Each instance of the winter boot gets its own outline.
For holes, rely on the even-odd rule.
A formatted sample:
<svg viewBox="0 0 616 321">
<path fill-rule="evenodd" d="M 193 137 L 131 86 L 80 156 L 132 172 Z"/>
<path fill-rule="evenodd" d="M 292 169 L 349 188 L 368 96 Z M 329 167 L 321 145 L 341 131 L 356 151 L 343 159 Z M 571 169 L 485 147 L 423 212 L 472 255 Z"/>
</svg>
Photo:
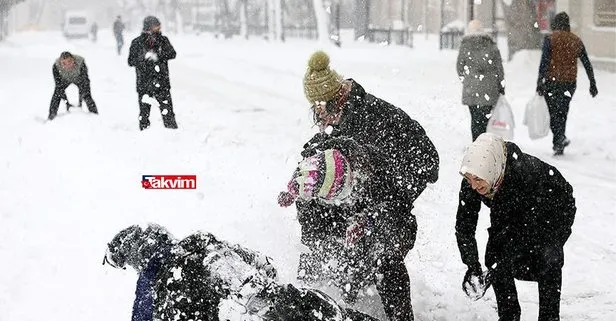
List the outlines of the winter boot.
<svg viewBox="0 0 616 321">
<path fill-rule="evenodd" d="M 163 123 L 165 127 L 166 128 L 173 129 L 177 129 L 178 127 L 177 123 L 174 116 L 167 115 L 163 115 Z"/>
<path fill-rule="evenodd" d="M 149 120 L 145 120 L 147 121 L 140 121 L 139 124 L 139 128 L 142 132 L 145 128 L 146 129 L 150 127 L 150 123 Z"/>
</svg>

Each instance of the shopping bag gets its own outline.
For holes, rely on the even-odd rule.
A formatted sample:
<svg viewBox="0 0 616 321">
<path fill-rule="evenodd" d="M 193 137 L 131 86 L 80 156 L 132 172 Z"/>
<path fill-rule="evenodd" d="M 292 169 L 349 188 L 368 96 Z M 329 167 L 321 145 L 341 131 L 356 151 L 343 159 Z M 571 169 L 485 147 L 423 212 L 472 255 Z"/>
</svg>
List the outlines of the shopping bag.
<svg viewBox="0 0 616 321">
<path fill-rule="evenodd" d="M 550 128 L 550 115 L 546 101 L 544 97 L 537 94 L 527 103 L 523 122 L 528 128 L 529 137 L 534 140 L 545 137 L 549 134 Z"/>
<path fill-rule="evenodd" d="M 487 126 L 486 131 L 500 136 L 505 140 L 512 140 L 514 137 L 514 131 L 515 127 L 514 116 L 512 112 L 511 108 L 504 95 L 500 95 L 498 101 L 493 109 Z"/>
</svg>

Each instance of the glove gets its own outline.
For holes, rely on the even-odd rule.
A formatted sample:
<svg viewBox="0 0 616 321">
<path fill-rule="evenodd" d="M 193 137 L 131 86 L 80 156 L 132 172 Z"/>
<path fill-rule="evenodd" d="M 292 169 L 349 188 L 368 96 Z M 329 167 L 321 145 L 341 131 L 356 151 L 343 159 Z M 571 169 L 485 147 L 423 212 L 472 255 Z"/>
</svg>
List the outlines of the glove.
<svg viewBox="0 0 616 321">
<path fill-rule="evenodd" d="M 371 226 L 369 220 L 366 216 L 362 215 L 357 215 L 350 218 L 350 223 L 347 227 L 346 231 L 345 244 L 348 247 L 352 247 L 360 240 L 366 235 L 370 232 Z"/>
<path fill-rule="evenodd" d="M 499 87 L 499 92 L 501 95 L 505 95 L 505 88 L 503 87 Z"/>
<path fill-rule="evenodd" d="M 317 153 L 317 150 L 320 150 L 319 145 L 323 143 L 327 138 L 329 135 L 325 133 L 317 133 L 303 146 L 304 150 L 301 152 L 301 156 L 305 158 L 312 156 Z"/>
<path fill-rule="evenodd" d="M 158 56 L 155 52 L 151 51 L 148 51 L 145 55 L 145 59 L 147 60 L 158 61 Z"/>
<path fill-rule="evenodd" d="M 283 191 L 283 192 L 280 193 L 278 197 L 278 202 L 279 206 L 283 207 L 287 207 L 294 203 L 296 198 L 297 197 L 288 192 Z"/>
<path fill-rule="evenodd" d="M 539 83 L 538 84 L 536 88 L 536 91 L 539 96 L 544 96 L 545 92 L 545 88 L 543 84 Z"/>
<path fill-rule="evenodd" d="M 340 150 L 344 154 L 348 156 L 352 154 L 356 154 L 362 147 L 353 139 L 349 137 L 333 137 L 326 140 L 318 147 L 322 150 L 332 149 L 336 149 Z"/>
<path fill-rule="evenodd" d="M 464 277 L 462 287 L 465 294 L 474 301 L 475 301 L 483 297 L 485 293 L 491 284 L 490 277 L 490 270 L 486 271 L 486 275 L 482 274 L 481 267 L 478 265 L 474 267 L 469 267 Z"/>
<path fill-rule="evenodd" d="M 590 94 L 593 98 L 597 96 L 598 92 L 598 90 L 595 82 L 592 82 L 589 90 Z"/>
</svg>

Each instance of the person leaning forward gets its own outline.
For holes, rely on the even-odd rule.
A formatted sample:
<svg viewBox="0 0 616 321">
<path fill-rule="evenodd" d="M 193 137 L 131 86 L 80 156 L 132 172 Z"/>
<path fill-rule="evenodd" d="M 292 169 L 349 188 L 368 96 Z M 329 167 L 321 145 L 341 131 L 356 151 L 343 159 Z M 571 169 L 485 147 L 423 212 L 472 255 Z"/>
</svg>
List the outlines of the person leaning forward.
<svg viewBox="0 0 616 321">
<path fill-rule="evenodd" d="M 556 168 L 531 155 L 524 153 L 514 142 L 506 142 L 499 136 L 489 133 L 483 133 L 471 144 L 463 158 L 460 173 L 463 177 L 460 189 L 456 223 L 456 237 L 462 261 L 468 268 L 462 285 L 468 295 L 482 297 L 491 283 L 496 297 L 499 321 L 519 321 L 521 313 L 514 279 L 538 282 L 539 296 L 539 321 L 556 321 L 560 319 L 560 303 L 564 254 L 563 248 L 569 237 L 577 209 L 572 187 Z M 479 260 L 475 235 L 481 203 L 490 208 L 490 220 L 489 235 L 485 252 L 485 264 L 488 269 L 485 278 Z M 481 293 L 473 293 L 472 289 L 475 284 L 483 285 Z"/>
</svg>

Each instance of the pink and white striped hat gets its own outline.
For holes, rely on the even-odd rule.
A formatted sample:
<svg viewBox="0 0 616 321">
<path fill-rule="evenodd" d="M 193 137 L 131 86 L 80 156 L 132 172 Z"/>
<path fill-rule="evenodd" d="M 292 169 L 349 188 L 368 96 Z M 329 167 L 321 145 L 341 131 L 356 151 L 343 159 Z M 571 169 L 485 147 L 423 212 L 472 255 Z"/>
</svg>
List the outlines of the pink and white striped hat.
<svg viewBox="0 0 616 321">
<path fill-rule="evenodd" d="M 318 198 L 329 201 L 336 200 L 343 200 L 351 194 L 353 180 L 351 167 L 345 156 L 338 149 L 329 149 L 318 153 L 301 161 L 293 176 L 287 187 L 290 194 L 301 199 L 307 199 Z"/>
</svg>

